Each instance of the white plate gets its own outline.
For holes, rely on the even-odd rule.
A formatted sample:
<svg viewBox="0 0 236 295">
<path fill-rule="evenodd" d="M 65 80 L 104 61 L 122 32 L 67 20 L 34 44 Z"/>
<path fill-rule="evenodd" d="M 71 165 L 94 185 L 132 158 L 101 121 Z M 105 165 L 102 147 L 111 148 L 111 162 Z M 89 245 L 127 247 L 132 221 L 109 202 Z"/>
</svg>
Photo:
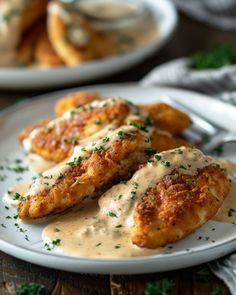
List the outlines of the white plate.
<svg viewBox="0 0 236 295">
<path fill-rule="evenodd" d="M 236 249 L 236 228 L 233 224 L 211 221 L 206 224 L 199 230 L 185 239 L 174 244 L 172 249 L 166 249 L 165 253 L 153 256 L 133 258 L 128 258 L 119 260 L 109 259 L 91 259 L 65 256 L 49 253 L 43 249 L 43 244 L 41 240 L 41 232 L 44 225 L 22 225 L 22 228 L 27 230 L 27 234 L 30 240 L 29 242 L 25 240 L 25 234 L 16 229 L 14 219 L 5 219 L 8 215 L 13 216 L 14 210 L 6 210 L 3 203 L 0 201 L 0 224 L 4 224 L 6 228 L 0 226 L 0 250 L 27 261 L 49 267 L 76 272 L 95 273 L 121 273 L 125 274 L 144 273 L 177 269 L 205 262 L 222 256 Z M 236 108 L 229 106 L 205 96 L 196 93 L 170 88 L 141 87 L 135 84 L 121 85 L 110 85 L 79 88 L 95 90 L 106 96 L 122 96 L 136 103 L 149 103 L 164 99 L 168 95 L 202 112 L 206 109 L 209 118 L 219 122 L 224 121 L 224 125 L 235 132 L 235 128 Z M 56 99 L 68 92 L 68 90 L 42 96 L 37 99 L 27 103 L 12 107 L 1 113 L 0 120 L 0 136 L 1 140 L 0 149 L 0 166 L 10 165 L 16 158 L 23 158 L 23 153 L 16 140 L 16 134 L 24 127 L 44 117 L 51 116 Z M 7 175 L 6 181 L 1 182 L 0 191 L 1 196 L 8 188 L 16 183 L 16 179 L 19 175 L 5 169 L 0 171 L 0 175 Z M 235 150 L 228 147 L 226 151 L 228 159 L 236 161 L 236 154 Z M 22 175 L 25 181 L 29 180 L 34 174 L 27 172 Z M 216 114 L 215 109 L 222 110 Z M 10 162 L 8 163 L 4 158 L 8 158 Z M 200 235 L 203 239 L 197 239 Z M 214 232 L 211 228 L 215 228 Z"/>
<path fill-rule="evenodd" d="M 101 78 L 111 74 L 116 73 L 122 70 L 130 67 L 145 59 L 148 56 L 156 52 L 167 42 L 176 26 L 177 20 L 176 10 L 170 0 L 163 0 L 159 1 L 155 0 L 146 0 L 150 5 L 160 32 L 160 36 L 155 40 L 144 48 L 133 51 L 127 54 L 119 55 L 109 58 L 97 61 L 88 62 L 78 67 L 72 68 L 65 67 L 43 70 L 25 68 L 15 69 L 17 68 L 7 69 L 0 68 L 0 88 L 5 89 L 28 89 L 60 86 L 71 84 L 76 82 L 79 83 L 91 80 L 97 78 Z"/>
</svg>

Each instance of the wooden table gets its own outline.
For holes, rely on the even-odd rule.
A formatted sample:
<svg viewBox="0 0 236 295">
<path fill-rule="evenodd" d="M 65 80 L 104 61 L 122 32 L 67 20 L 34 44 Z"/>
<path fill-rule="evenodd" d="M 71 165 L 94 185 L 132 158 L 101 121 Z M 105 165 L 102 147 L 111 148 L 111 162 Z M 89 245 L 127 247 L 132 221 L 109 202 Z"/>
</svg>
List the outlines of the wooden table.
<svg viewBox="0 0 236 295">
<path fill-rule="evenodd" d="M 198 266 L 193 268 L 174 271 L 166 273 L 159 273 L 147 275 L 124 276 L 112 275 L 108 276 L 80 274 L 75 274 L 46 268 L 30 264 L 1 253 L 0 260 L 0 295 L 15 294 L 15 286 L 26 282 L 36 282 L 45 285 L 50 294 L 57 295 L 138 295 L 144 294 L 144 290 L 146 282 L 153 282 L 165 278 L 173 279 L 174 285 L 169 295 L 209 295 L 215 287 L 220 287 L 223 295 L 229 295 L 230 293 L 222 282 L 214 276 L 206 282 L 195 280 L 193 274 L 204 266 Z M 236 43 L 235 32 L 224 32 L 212 29 L 181 15 L 178 27 L 171 41 L 157 54 L 155 54 L 144 62 L 123 73 L 89 84 L 95 84 L 134 81 L 138 81 L 155 66 L 175 58 L 189 55 L 199 50 L 205 49 L 210 41 L 218 41 L 227 43 L 236 49 Z M 45 91 L 21 92 L 16 92 L 4 91 L 0 92 L 0 107 L 1 109 L 16 102 L 21 99 L 50 91 Z"/>
</svg>

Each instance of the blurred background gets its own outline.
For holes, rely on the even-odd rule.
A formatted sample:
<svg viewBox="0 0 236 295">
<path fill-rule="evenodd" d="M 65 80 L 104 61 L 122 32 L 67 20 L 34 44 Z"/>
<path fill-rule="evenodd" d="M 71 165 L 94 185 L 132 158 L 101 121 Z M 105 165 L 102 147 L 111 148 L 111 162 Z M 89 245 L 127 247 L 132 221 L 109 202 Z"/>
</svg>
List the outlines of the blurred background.
<svg viewBox="0 0 236 295">
<path fill-rule="evenodd" d="M 14 0 L 1 0 L 0 5 L 0 49 L 1 53 L 0 84 L 1 107 L 32 96 L 58 89 L 83 85 L 140 81 L 153 69 L 167 62 L 184 57 L 194 57 L 194 63 L 195 70 L 203 71 L 209 68 L 221 68 L 235 63 L 236 41 L 236 1 L 232 0 L 140 0 L 120 1 L 112 0 L 54 0 L 32 1 Z M 8 58 L 10 51 L 13 47 L 17 47 L 17 54 L 18 62 L 9 62 Z M 18 33 L 13 29 L 21 24 L 23 33 Z M 69 32 L 68 38 L 61 37 L 66 28 Z M 132 37 L 142 41 L 140 44 L 133 42 Z M 208 50 L 208 56 L 200 55 Z M 77 19 L 82 16 L 82 21 Z M 215 63 L 220 59 L 220 64 Z M 230 88 L 234 88 L 234 83 Z"/>
</svg>

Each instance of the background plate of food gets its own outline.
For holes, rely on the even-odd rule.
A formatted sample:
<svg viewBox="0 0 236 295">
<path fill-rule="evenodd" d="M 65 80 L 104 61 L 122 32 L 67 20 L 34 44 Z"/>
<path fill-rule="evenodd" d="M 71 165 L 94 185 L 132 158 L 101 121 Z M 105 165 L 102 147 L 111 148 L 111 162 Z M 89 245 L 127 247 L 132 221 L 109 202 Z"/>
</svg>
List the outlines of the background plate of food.
<svg viewBox="0 0 236 295">
<path fill-rule="evenodd" d="M 136 84 L 127 85 L 107 85 L 75 89 L 51 93 L 3 111 L 0 118 L 1 126 L 0 164 L 0 192 L 3 199 L 0 203 L 0 250 L 26 261 L 54 268 L 77 272 L 96 273 L 144 273 L 176 269 L 202 263 L 223 256 L 235 249 L 235 223 L 236 219 L 235 184 L 234 179 L 235 165 L 205 155 L 180 136 L 185 131 L 190 129 L 192 117 L 166 103 L 167 96 L 198 110 L 212 122 L 222 122 L 223 127 L 235 133 L 235 108 L 200 94 L 176 89 L 156 87 L 142 87 Z M 232 162 L 236 161 L 235 146 L 227 145 L 221 156 Z M 221 110 L 218 114 L 213 110 Z"/>
<path fill-rule="evenodd" d="M 24 89 L 60 86 L 76 82 L 84 82 L 118 72 L 135 64 L 160 49 L 170 37 L 176 25 L 177 15 L 174 7 L 169 0 L 157 1 L 153 0 L 137 1 L 129 1 L 105 0 L 93 1 L 35 0 L 28 1 L 20 0 L 5 0 L 0 3 L 0 88 Z"/>
</svg>

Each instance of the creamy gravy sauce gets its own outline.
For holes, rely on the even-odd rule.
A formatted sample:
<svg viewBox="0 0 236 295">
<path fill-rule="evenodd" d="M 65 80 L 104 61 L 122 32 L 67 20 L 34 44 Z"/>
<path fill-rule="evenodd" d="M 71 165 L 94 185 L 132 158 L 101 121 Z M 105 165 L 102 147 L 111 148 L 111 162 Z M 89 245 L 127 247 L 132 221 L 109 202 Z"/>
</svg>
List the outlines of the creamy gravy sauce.
<svg viewBox="0 0 236 295">
<path fill-rule="evenodd" d="M 143 119 L 148 116 L 147 112 L 142 110 L 140 111 L 138 107 L 128 102 L 121 98 L 117 97 L 118 98 L 109 98 L 105 100 L 101 101 L 94 101 L 91 103 L 87 105 L 82 106 L 78 108 L 72 108 L 71 110 L 67 111 L 60 117 L 52 120 L 45 126 L 36 128 L 29 134 L 28 138 L 24 139 L 23 144 L 25 151 L 29 153 L 32 149 L 33 143 L 33 141 L 37 135 L 41 132 L 46 131 L 52 129 L 59 130 L 59 127 L 61 123 L 65 121 L 70 120 L 72 116 L 81 112 L 87 109 L 102 108 L 106 106 L 110 106 L 114 105 L 119 101 L 126 103 L 129 106 L 130 112 L 126 119 L 127 124 L 128 123 L 132 120 L 143 118 Z M 103 131 L 102 129 L 100 133 L 105 132 L 104 130 L 114 129 L 118 127 L 119 126 L 109 124 L 109 125 L 105 126 Z M 100 132 L 99 131 L 99 125 L 95 125 L 93 126 L 97 128 L 96 133 Z M 94 134 L 93 138 L 96 138 L 97 134 Z M 60 133 L 59 131 L 58 134 Z"/>
<path fill-rule="evenodd" d="M 30 189 L 27 194 L 31 196 L 37 194 L 42 191 L 46 189 L 47 190 L 51 188 L 62 175 L 68 171 L 72 166 L 68 164 L 81 159 L 90 157 L 92 151 L 97 149 L 101 149 L 104 151 L 108 149 L 114 142 L 123 139 L 119 136 L 119 132 L 131 133 L 137 132 L 137 128 L 133 126 L 123 126 L 119 128 L 112 131 L 107 132 L 105 137 L 94 142 L 90 142 L 86 145 L 81 145 L 75 146 L 73 153 L 69 158 L 63 161 L 52 168 L 44 172 L 41 177 L 38 177 L 33 183 Z M 152 134 L 145 133 L 146 138 L 150 138 L 147 136 Z M 150 143 L 149 145 L 148 140 L 145 144 L 149 147 Z M 108 138 L 110 140 L 105 140 Z M 152 128 L 149 129 L 152 130 Z"/>
<path fill-rule="evenodd" d="M 129 237 L 131 228 L 134 224 L 133 217 L 133 210 L 146 191 L 153 186 L 174 169 L 181 171 L 186 174 L 193 176 L 196 174 L 197 170 L 209 165 L 213 162 L 212 158 L 205 156 L 198 150 L 183 147 L 157 154 L 157 157 L 153 157 L 151 162 L 136 172 L 128 182 L 119 184 L 113 187 L 102 195 L 98 201 L 98 206 L 94 200 L 94 207 L 88 206 L 77 212 L 62 216 L 47 226 L 43 232 L 43 238 L 46 243 L 49 243 L 56 239 L 60 239 L 61 243 L 55 250 L 68 255 L 86 256 L 95 257 L 110 257 L 114 258 L 136 256 L 150 255 L 161 252 L 161 248 L 153 250 L 140 248 L 132 244 Z M 183 164 L 187 169 L 182 170 Z"/>
<path fill-rule="evenodd" d="M 1 0 L 0 3 L 0 66 L 11 66 L 16 64 L 16 58 L 15 51 L 21 37 L 21 14 L 26 5 L 29 0 Z"/>
<path fill-rule="evenodd" d="M 112 21 L 114 21 L 130 16 L 134 16 L 139 13 L 139 9 L 134 5 L 127 3 L 119 3 L 119 1 L 104 1 L 102 4 L 95 1 L 82 1 L 82 2 L 69 5 L 79 5 L 84 12 L 90 15 L 94 15 L 98 19 L 106 18 L 106 20 L 110 20 L 110 25 L 109 23 L 104 26 L 104 23 L 96 21 L 93 23 L 91 19 L 88 19 L 89 24 L 101 31 L 106 32 L 110 37 L 113 43 L 113 48 L 114 54 L 126 53 L 135 49 L 144 47 L 155 40 L 159 34 L 155 19 L 151 13 L 144 17 L 137 18 L 137 21 L 130 22 L 127 24 L 116 27 Z M 54 14 L 59 14 L 66 24 L 68 24 L 68 37 L 71 42 L 79 46 L 88 46 L 90 42 L 89 34 L 86 30 L 81 21 L 81 13 L 75 8 L 68 9 L 66 6 L 59 2 L 54 1 L 49 4 L 49 13 Z M 83 18 L 87 19 L 83 14 Z"/>
<path fill-rule="evenodd" d="M 25 161 L 26 165 L 28 166 L 30 170 L 37 173 L 41 173 L 47 170 L 48 170 L 56 165 L 58 163 L 51 161 L 49 161 L 43 158 L 37 154 L 31 153 L 26 156 Z"/>
<path fill-rule="evenodd" d="M 233 176 L 231 179 L 231 186 L 230 191 L 228 195 L 224 201 L 221 207 L 218 211 L 216 215 L 213 219 L 217 221 L 226 222 L 233 223 L 231 222 L 236 222 L 236 181 Z M 236 171 L 236 164 L 233 163 L 226 160 L 218 160 L 217 162 L 223 167 L 226 169 L 229 174 L 234 174 Z"/>
<path fill-rule="evenodd" d="M 20 194 L 22 197 L 29 188 L 31 184 L 29 183 L 21 183 L 9 188 L 8 191 L 4 194 L 3 198 L 3 202 L 8 206 L 13 207 L 17 207 L 19 202 L 19 195 L 16 194 Z"/>
</svg>

